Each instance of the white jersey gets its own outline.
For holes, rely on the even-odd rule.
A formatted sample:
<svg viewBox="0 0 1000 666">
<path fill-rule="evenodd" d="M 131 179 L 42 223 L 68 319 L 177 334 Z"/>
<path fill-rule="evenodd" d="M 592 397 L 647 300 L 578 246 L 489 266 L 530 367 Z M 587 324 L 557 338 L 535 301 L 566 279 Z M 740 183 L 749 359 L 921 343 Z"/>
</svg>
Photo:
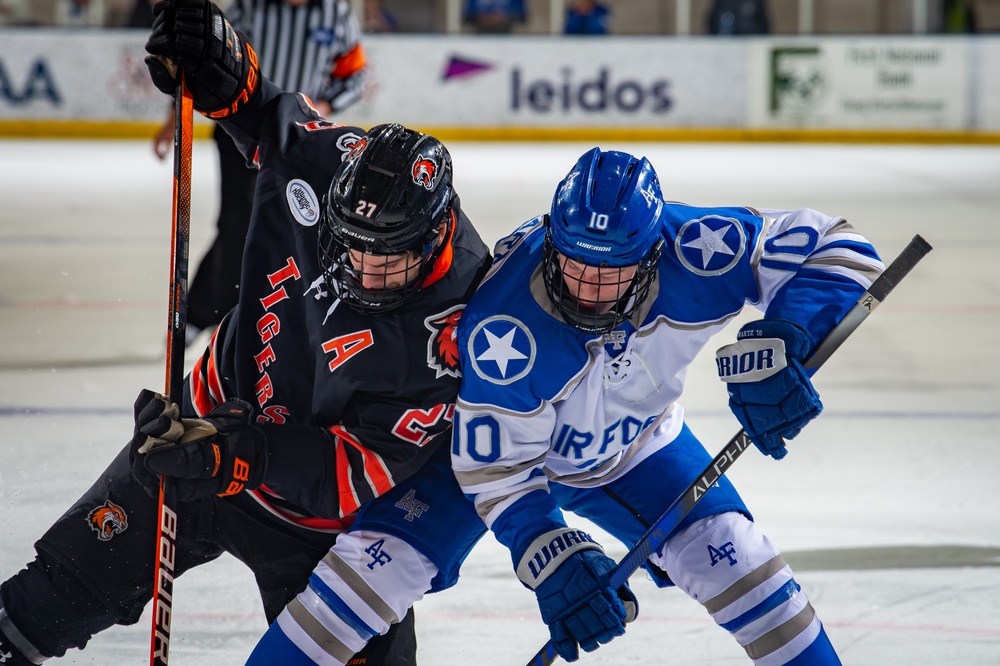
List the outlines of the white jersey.
<svg viewBox="0 0 1000 666">
<path fill-rule="evenodd" d="M 524 529 L 540 530 L 539 514 L 550 514 L 555 507 L 544 491 L 551 480 L 574 486 L 596 486 L 613 480 L 671 441 L 682 428 L 683 412 L 678 403 L 688 366 L 710 338 L 750 303 L 771 318 L 794 321 L 808 331 L 814 344 L 826 335 L 884 268 L 873 247 L 844 220 L 809 210 L 784 211 L 741 208 L 701 208 L 666 202 L 661 218 L 664 247 L 650 294 L 631 319 L 608 334 L 585 333 L 564 322 L 546 295 L 541 269 L 545 231 L 543 216 L 530 221 L 496 245 L 494 267 L 464 312 L 458 331 L 464 377 L 454 421 L 453 466 L 463 491 L 474 499 L 479 514 L 509 547 Z"/>
</svg>

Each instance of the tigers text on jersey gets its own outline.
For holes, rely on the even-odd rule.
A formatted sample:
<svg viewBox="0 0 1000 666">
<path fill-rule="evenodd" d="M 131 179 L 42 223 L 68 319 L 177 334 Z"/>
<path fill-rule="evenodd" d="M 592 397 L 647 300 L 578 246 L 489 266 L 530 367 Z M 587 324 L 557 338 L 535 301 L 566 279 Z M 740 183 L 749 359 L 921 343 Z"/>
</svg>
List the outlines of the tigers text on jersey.
<svg viewBox="0 0 1000 666">
<path fill-rule="evenodd" d="M 431 455 L 451 423 L 460 375 L 454 338 L 458 317 L 489 262 L 489 252 L 460 210 L 450 240 L 452 251 L 443 253 L 434 274 L 444 273 L 401 307 L 378 317 L 355 312 L 328 289 L 318 258 L 317 239 L 323 197 L 339 164 L 364 131 L 320 120 L 301 95 L 281 93 L 266 79 L 252 105 L 223 123 L 245 155 L 254 155 L 259 167 L 254 211 L 246 241 L 239 304 L 220 325 L 208 348 L 191 372 L 188 390 L 195 411 L 201 415 L 231 396 L 251 401 L 273 451 L 264 485 L 252 494 L 268 511 L 302 526 L 336 530 L 343 525 L 335 519 L 352 515 L 359 506 L 415 472 Z"/>
<path fill-rule="evenodd" d="M 537 521 L 555 506 L 544 499 L 548 480 L 583 487 L 603 484 L 623 474 L 673 439 L 682 427 L 683 411 L 676 403 L 682 391 L 687 367 L 710 338 L 749 303 L 765 311 L 767 316 L 796 322 L 808 331 L 814 344 L 831 329 L 884 268 L 873 247 L 844 220 L 809 210 L 784 211 L 741 208 L 701 208 L 666 202 L 660 219 L 664 247 L 650 295 L 630 320 L 603 336 L 583 332 L 562 321 L 547 297 L 541 272 L 545 218 L 535 218 L 496 245 L 494 266 L 466 310 L 459 327 L 459 346 L 465 375 L 459 397 L 453 440 L 453 465 L 464 492 L 474 497 L 479 513 L 492 528 L 501 515 L 535 516 L 537 532 L 560 526 Z"/>
</svg>

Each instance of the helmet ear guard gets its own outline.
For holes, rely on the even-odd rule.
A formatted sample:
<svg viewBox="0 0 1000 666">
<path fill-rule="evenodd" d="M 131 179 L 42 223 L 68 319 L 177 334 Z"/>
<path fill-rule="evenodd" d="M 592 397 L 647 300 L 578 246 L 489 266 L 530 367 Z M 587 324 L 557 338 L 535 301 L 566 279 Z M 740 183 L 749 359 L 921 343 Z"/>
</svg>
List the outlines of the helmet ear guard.
<svg viewBox="0 0 1000 666">
<path fill-rule="evenodd" d="M 609 332 L 629 318 L 647 298 L 656 274 L 656 266 L 664 244 L 660 223 L 663 198 L 655 171 L 646 158 L 638 159 L 629 154 L 595 148 L 582 156 L 559 185 L 554 196 L 550 215 L 546 217 L 546 232 L 542 271 L 548 296 L 566 321 L 580 330 L 598 333 Z M 570 293 L 562 270 L 560 257 L 594 268 L 636 268 L 628 284 L 618 283 L 618 301 L 598 310 L 582 303 Z M 607 287 L 617 284 L 601 278 L 600 283 Z"/>
<path fill-rule="evenodd" d="M 452 221 L 451 212 L 457 201 L 452 184 L 451 157 L 444 145 L 435 138 L 396 124 L 375 126 L 361 138 L 338 169 L 323 200 L 318 247 L 320 261 L 328 285 L 343 301 L 356 310 L 376 314 L 399 307 L 419 290 L 444 248 L 437 240 L 440 224 L 447 224 L 445 239 L 450 238 Z M 366 287 L 362 276 L 349 259 L 351 249 L 365 256 L 412 255 L 415 263 L 406 262 L 406 281 L 400 286 Z"/>
</svg>

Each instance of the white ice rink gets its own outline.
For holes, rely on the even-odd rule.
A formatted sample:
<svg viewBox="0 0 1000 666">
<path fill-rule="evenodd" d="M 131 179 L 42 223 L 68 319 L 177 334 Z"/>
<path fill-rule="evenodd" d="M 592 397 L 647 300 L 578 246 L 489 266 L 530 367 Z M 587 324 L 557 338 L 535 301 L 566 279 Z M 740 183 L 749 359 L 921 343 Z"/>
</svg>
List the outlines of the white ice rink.
<svg viewBox="0 0 1000 666">
<path fill-rule="evenodd" d="M 917 232 L 935 248 L 816 376 L 826 412 L 793 442 L 790 456 L 779 464 L 748 450 L 730 474 L 765 532 L 783 549 L 847 665 L 1000 665 L 1000 166 L 1000 147 L 672 144 L 605 146 L 649 155 L 669 198 L 699 205 L 805 206 L 846 217 L 873 242 L 888 263 Z M 0 581 L 33 557 L 32 543 L 79 496 L 131 435 L 131 401 L 142 387 L 162 389 L 172 171 L 143 142 L 0 141 Z M 421 665 L 521 666 L 531 658 L 547 637 L 532 595 L 514 579 L 507 553 L 488 535 L 472 554 L 456 587 L 417 604 Z M 590 144 L 454 144 L 455 179 L 464 207 L 489 242 L 548 207 L 555 184 Z M 177 581 L 171 662 L 177 666 L 239 666 L 265 627 L 253 579 L 233 558 L 224 558 Z M 695 603 L 676 590 L 658 590 L 640 574 L 631 581 L 641 603 L 640 617 L 623 638 L 581 659 L 581 664 L 749 664 L 741 650 Z M 691 367 L 686 396 L 690 425 L 714 455 L 738 429 L 707 352 Z M 147 664 L 149 613 L 136 626 L 112 628 L 57 664 Z M 211 238 L 217 202 L 215 156 L 210 141 L 195 144 L 192 269 Z M 611 555 L 620 559 L 626 549 L 604 537 Z M 732 328 L 719 336 L 706 352 L 731 340 Z"/>
</svg>

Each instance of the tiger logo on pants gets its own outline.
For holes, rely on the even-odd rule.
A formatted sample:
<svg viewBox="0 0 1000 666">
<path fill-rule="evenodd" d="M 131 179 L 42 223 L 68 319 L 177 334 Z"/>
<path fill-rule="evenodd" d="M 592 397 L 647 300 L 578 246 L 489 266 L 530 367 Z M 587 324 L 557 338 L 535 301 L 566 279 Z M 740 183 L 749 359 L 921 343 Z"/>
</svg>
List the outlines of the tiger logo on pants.
<svg viewBox="0 0 1000 666">
<path fill-rule="evenodd" d="M 128 527 L 126 512 L 108 499 L 104 504 L 90 511 L 87 517 L 88 524 L 98 535 L 98 539 L 102 541 L 109 541 L 117 534 L 125 531 Z"/>
</svg>

